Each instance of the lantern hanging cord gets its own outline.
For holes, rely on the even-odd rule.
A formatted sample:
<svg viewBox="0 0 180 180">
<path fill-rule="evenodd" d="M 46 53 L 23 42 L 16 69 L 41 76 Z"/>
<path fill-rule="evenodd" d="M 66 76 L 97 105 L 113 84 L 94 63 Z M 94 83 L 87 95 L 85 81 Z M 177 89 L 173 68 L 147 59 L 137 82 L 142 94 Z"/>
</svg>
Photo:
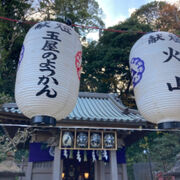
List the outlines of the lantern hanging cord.
<svg viewBox="0 0 180 180">
<path fill-rule="evenodd" d="M 136 33 L 141 34 L 145 34 L 148 32 L 136 31 L 130 31 L 120 30 L 112 29 L 102 28 L 95 26 L 89 26 L 74 24 L 70 25 L 73 27 L 75 27 L 83 29 L 94 29 L 99 30 L 112 32 L 123 33 Z M 5 17 L 1 16 L 0 15 L 0 19 L 3 20 L 11 22 L 20 23 L 33 25 L 39 22 L 26 21 L 18 20 Z"/>
<path fill-rule="evenodd" d="M 153 128 L 155 129 L 147 128 L 141 128 L 143 127 L 137 128 L 126 128 L 110 127 L 96 127 L 80 126 L 35 126 L 31 125 L 15 124 L 4 124 L 0 123 L 0 126 L 5 127 L 14 127 L 31 128 L 44 128 L 61 129 L 84 129 L 105 130 L 109 129 L 112 130 L 116 130 L 133 131 L 144 131 L 161 132 L 180 132 L 180 129 L 163 129 Z"/>
</svg>

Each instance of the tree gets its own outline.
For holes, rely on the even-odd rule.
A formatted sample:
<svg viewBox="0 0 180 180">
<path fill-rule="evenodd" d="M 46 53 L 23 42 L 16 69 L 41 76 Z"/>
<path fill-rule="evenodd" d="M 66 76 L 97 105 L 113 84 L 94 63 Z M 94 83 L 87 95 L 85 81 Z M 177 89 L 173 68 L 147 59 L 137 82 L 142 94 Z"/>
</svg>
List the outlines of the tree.
<svg viewBox="0 0 180 180">
<path fill-rule="evenodd" d="M 180 33 L 179 29 L 180 27 L 180 13 L 179 8 L 175 5 L 166 4 L 160 11 L 160 16 L 158 21 L 159 21 L 158 25 L 161 30 L 163 31 L 167 31 L 178 34 Z"/>
<path fill-rule="evenodd" d="M 23 24 L 13 22 L 9 22 L 2 20 L 0 22 L 0 65 L 1 63 L 0 70 L 0 93 L 4 93 L 13 96 L 14 86 L 15 82 L 16 68 L 18 63 L 19 55 L 23 41 L 25 34 L 29 28 L 31 26 Z M 4 1 L 1 1 L 0 6 L 0 16 L 7 17 L 13 19 L 17 19 L 23 21 L 25 20 L 26 16 L 31 5 L 28 0 L 8 0 Z"/>
<path fill-rule="evenodd" d="M 145 149 L 149 151 L 151 158 L 152 162 L 156 162 L 156 166 L 154 170 L 157 171 L 166 172 L 171 169 L 175 162 L 175 158 L 176 156 L 180 151 L 180 141 L 179 137 L 180 133 L 178 132 L 151 132 L 142 139 L 128 147 L 127 148 L 127 154 L 126 152 L 127 158 L 128 176 L 130 180 L 133 180 L 133 164 L 137 163 L 138 162 L 148 162 L 148 160 L 147 155 L 143 153 Z"/>
<path fill-rule="evenodd" d="M 153 28 L 154 29 L 158 28 L 156 26 L 158 22 L 158 18 L 160 17 L 160 11 L 166 4 L 166 2 L 160 2 L 154 1 L 152 2 L 151 2 L 142 6 L 134 12 L 131 16 L 131 18 L 135 18 L 141 23 L 146 24 L 150 24 Z"/>
<path fill-rule="evenodd" d="M 83 52 L 83 72 L 81 76 L 81 91 L 101 92 L 106 93 L 117 93 L 122 96 L 127 97 L 123 99 L 125 99 L 130 95 L 129 91 L 130 83 L 129 56 L 130 51 L 133 45 L 142 35 L 136 31 L 142 31 L 146 32 L 151 31 L 148 25 L 139 24 L 136 19 L 128 19 L 125 22 L 110 28 L 117 30 L 127 30 L 127 33 L 109 32 L 108 31 L 104 32 L 102 36 L 98 42 L 92 42 L 88 47 L 84 47 Z"/>
<path fill-rule="evenodd" d="M 174 5 L 163 2 L 154 1 L 142 6 L 134 12 L 131 16 L 131 18 L 135 18 L 141 23 L 145 24 L 149 24 L 154 31 L 160 30 L 163 31 L 170 31 L 168 32 L 178 33 L 179 31 L 180 23 L 179 19 L 180 15 L 180 12 L 178 6 L 174 4 Z"/>
<path fill-rule="evenodd" d="M 77 1 L 71 0 L 39 0 L 39 7 L 37 10 L 38 13 L 41 14 L 41 18 L 43 16 L 45 20 L 55 19 L 60 21 L 64 21 L 64 19 L 68 19 L 67 18 L 71 20 L 73 24 L 81 24 L 85 26 L 93 26 L 104 27 L 104 24 L 101 18 L 102 18 L 102 11 L 99 7 L 98 3 L 94 0 L 75 0 Z M 89 32 L 90 28 L 89 30 L 85 29 L 75 29 L 82 34 Z"/>
<path fill-rule="evenodd" d="M 1 55 L 0 60 L 1 65 L 0 68 L 0 93 L 4 93 L 8 95 L 14 96 L 14 87 L 15 83 L 16 71 L 18 63 L 19 56 L 23 42 L 25 36 L 27 32 L 32 25 L 21 23 L 21 21 L 27 20 L 31 21 L 35 16 L 34 12 L 38 11 L 40 12 L 41 20 L 45 19 L 46 20 L 54 19 L 56 14 L 56 18 L 67 17 L 72 19 L 74 23 L 79 23 L 85 25 L 104 25 L 100 17 L 101 13 L 98 4 L 95 0 L 77 0 L 75 4 L 73 0 L 64 1 L 56 0 L 44 0 L 40 1 L 39 9 L 32 9 L 32 2 L 28 0 L 7 0 L 0 3 L 0 16 L 7 17 L 13 19 L 21 20 L 18 23 L 14 22 L 9 22 L 0 20 L 0 55 Z M 48 15 L 43 17 L 43 12 Z"/>
</svg>

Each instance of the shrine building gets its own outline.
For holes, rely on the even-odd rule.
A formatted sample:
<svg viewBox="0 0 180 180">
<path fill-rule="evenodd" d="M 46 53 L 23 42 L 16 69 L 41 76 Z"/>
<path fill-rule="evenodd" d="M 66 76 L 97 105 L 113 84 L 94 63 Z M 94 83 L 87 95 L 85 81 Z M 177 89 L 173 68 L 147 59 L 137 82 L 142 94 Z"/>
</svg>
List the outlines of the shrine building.
<svg viewBox="0 0 180 180">
<path fill-rule="evenodd" d="M 126 147 L 132 144 L 144 135 L 142 131 L 135 131 L 132 129 L 146 128 L 151 126 L 151 124 L 141 117 L 137 110 L 131 109 L 123 105 L 121 101 L 115 94 L 97 93 L 80 92 L 75 108 L 65 119 L 58 121 L 55 127 L 39 126 L 30 126 L 30 120 L 22 114 L 15 103 L 7 103 L 2 106 L 0 113 L 0 124 L 8 124 L 4 126 L 11 135 L 19 128 L 27 128 L 33 132 L 28 144 L 29 152 L 28 162 L 22 167 L 25 173 L 25 177 L 20 177 L 20 180 L 91 180 L 128 180 L 128 177 L 126 163 Z M 12 128 L 11 124 L 14 125 Z"/>
</svg>

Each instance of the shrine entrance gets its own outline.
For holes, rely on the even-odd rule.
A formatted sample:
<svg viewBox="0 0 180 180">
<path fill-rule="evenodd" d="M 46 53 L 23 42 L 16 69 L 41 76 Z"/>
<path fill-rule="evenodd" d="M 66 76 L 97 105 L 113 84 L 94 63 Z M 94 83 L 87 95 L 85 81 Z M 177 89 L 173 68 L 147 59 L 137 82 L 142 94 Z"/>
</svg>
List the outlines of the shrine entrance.
<svg viewBox="0 0 180 180">
<path fill-rule="evenodd" d="M 91 160 L 86 162 L 80 162 L 76 159 L 64 159 L 63 162 L 63 168 L 62 179 L 65 180 L 94 180 L 94 164 Z"/>
</svg>

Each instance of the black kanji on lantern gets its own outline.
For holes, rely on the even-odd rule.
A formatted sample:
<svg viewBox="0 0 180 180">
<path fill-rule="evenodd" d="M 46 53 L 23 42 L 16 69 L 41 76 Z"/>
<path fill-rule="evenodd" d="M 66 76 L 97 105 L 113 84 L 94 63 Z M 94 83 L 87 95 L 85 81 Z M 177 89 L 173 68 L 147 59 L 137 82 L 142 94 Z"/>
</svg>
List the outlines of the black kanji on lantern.
<svg viewBox="0 0 180 180">
<path fill-rule="evenodd" d="M 177 87 L 176 85 L 176 87 L 172 87 L 171 83 L 167 83 L 167 84 L 169 91 L 178 90 L 180 90 L 180 77 L 175 76 L 176 82 Z"/>
<path fill-rule="evenodd" d="M 169 34 L 169 41 L 174 41 L 176 43 L 180 43 L 180 38 L 173 34 Z"/>
<path fill-rule="evenodd" d="M 43 39 L 48 39 L 57 41 L 61 41 L 59 38 L 58 40 L 59 34 L 58 32 L 50 31 L 45 32 L 47 33 L 45 38 L 44 36 Z"/>
<path fill-rule="evenodd" d="M 172 49 L 174 48 L 168 47 L 169 51 L 169 52 L 164 51 L 162 52 L 166 55 L 168 55 L 168 58 L 163 62 L 168 62 L 169 61 L 173 58 L 174 58 L 179 61 L 180 61 L 180 52 L 176 50 Z"/>
<path fill-rule="evenodd" d="M 52 51 L 60 53 L 59 52 L 57 49 L 59 48 L 57 46 L 58 42 L 49 40 L 46 40 L 46 41 L 42 49 L 42 50 L 47 51 Z"/>
<path fill-rule="evenodd" d="M 47 85 L 49 83 L 50 79 L 50 77 L 48 76 L 44 76 L 44 75 L 40 77 L 39 76 L 39 80 L 38 85 L 43 84 L 43 85 Z M 54 83 L 54 84 L 58 85 L 59 84 L 57 80 L 58 79 L 56 79 L 53 77 L 51 77 Z"/>
<path fill-rule="evenodd" d="M 42 48 L 43 51 L 47 51 L 44 53 L 43 53 L 42 57 L 45 61 L 39 64 L 39 70 L 44 73 L 39 78 L 38 85 L 43 85 L 43 87 L 40 91 L 36 93 L 36 96 L 39 96 L 43 94 L 50 98 L 54 98 L 57 96 L 57 92 L 54 88 L 50 87 L 50 86 L 49 82 L 52 81 L 54 85 L 59 85 L 59 84 L 58 80 L 54 77 L 56 74 L 56 65 L 57 53 L 60 53 L 58 49 L 59 42 L 61 42 L 61 40 L 59 38 L 59 33 L 57 32 L 51 31 L 47 31 L 45 37 L 41 37 L 44 39 L 45 39 L 45 43 Z"/>
<path fill-rule="evenodd" d="M 154 43 L 155 43 L 160 40 L 165 40 L 162 36 L 162 34 L 158 34 L 154 35 L 150 35 L 148 41 L 149 44 Z"/>
<path fill-rule="evenodd" d="M 43 84 L 43 85 L 47 85 L 49 82 L 49 77 L 42 75 L 44 76 L 39 77 L 39 80 L 38 85 Z"/>
<path fill-rule="evenodd" d="M 57 92 L 52 88 L 50 89 L 49 85 L 45 85 L 43 89 L 41 89 L 37 94 L 36 92 L 36 96 L 39 96 L 45 93 L 47 97 L 51 98 L 55 98 L 57 96 Z"/>
<path fill-rule="evenodd" d="M 69 27 L 69 26 L 58 23 L 57 22 L 57 26 L 55 28 L 57 29 L 58 28 L 62 31 L 68 33 L 70 36 L 71 34 L 72 29 Z"/>
<path fill-rule="evenodd" d="M 35 27 L 35 29 L 41 29 L 45 27 L 49 27 L 47 28 L 51 27 L 47 24 L 49 24 L 49 22 L 41 22 L 43 23 L 38 23 Z"/>
<path fill-rule="evenodd" d="M 53 52 L 47 52 L 43 54 L 42 57 L 43 59 L 47 59 L 46 58 L 50 60 L 56 60 L 57 59 L 57 55 Z"/>
<path fill-rule="evenodd" d="M 55 67 L 55 66 L 49 64 L 51 63 L 48 62 L 46 63 L 41 63 L 40 66 L 42 68 L 38 69 L 43 72 L 48 72 L 49 73 L 48 76 L 54 76 L 55 74 L 55 69 L 54 71 Z M 48 61 L 48 60 L 47 59 L 47 61 Z"/>
</svg>

